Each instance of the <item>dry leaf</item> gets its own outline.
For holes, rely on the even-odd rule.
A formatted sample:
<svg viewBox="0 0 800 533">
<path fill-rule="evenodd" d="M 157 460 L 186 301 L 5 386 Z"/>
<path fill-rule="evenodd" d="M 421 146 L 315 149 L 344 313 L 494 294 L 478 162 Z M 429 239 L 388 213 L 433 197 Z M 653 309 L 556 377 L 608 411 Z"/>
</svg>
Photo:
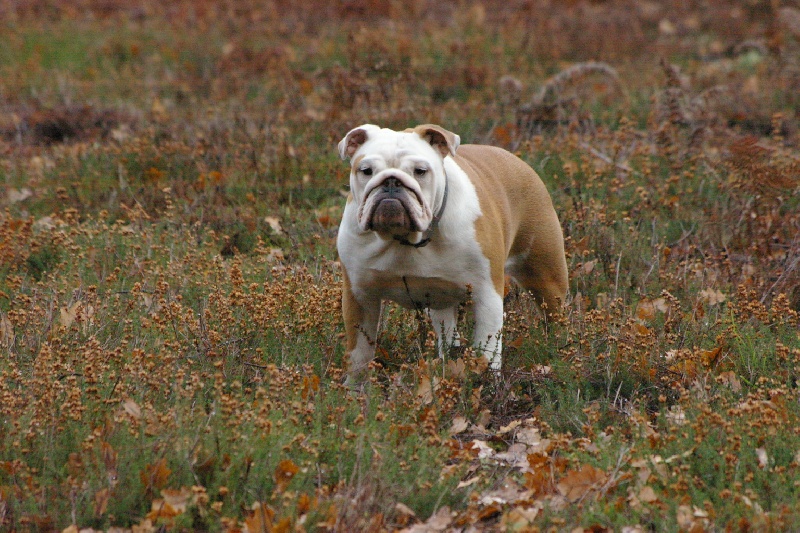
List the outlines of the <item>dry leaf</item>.
<svg viewBox="0 0 800 533">
<path fill-rule="evenodd" d="M 395 510 L 399 512 L 400 514 L 411 517 L 416 517 L 416 515 L 414 511 L 404 504 L 399 502 L 395 504 Z"/>
<path fill-rule="evenodd" d="M 94 500 L 94 515 L 96 519 L 100 519 L 106 512 L 111 493 L 109 488 L 104 488 L 95 493 Z"/>
<path fill-rule="evenodd" d="M 541 436 L 540 429 L 533 427 L 526 427 L 518 430 L 515 435 L 515 440 L 528 446 L 535 447 L 541 447 L 543 442 Z"/>
<path fill-rule="evenodd" d="M 10 188 L 7 194 L 9 204 L 14 204 L 25 200 L 29 198 L 33 195 L 31 189 L 24 187 L 20 189 Z"/>
<path fill-rule="evenodd" d="M 610 298 L 608 294 L 609 293 L 601 292 L 596 295 L 596 307 L 602 309 L 606 308 L 610 302 Z"/>
<path fill-rule="evenodd" d="M 728 372 L 723 372 L 719 375 L 719 379 L 723 384 L 729 388 L 734 392 L 740 392 L 742 388 L 741 384 L 734 371 L 726 371 Z"/>
<path fill-rule="evenodd" d="M 456 488 L 459 489 L 467 487 L 472 485 L 478 482 L 481 478 L 479 475 L 471 478 L 467 480 L 459 482 Z"/>
<path fill-rule="evenodd" d="M 721 291 L 712 289 L 705 289 L 700 292 L 700 297 L 707 305 L 712 306 L 717 305 L 725 301 L 726 297 Z"/>
<path fill-rule="evenodd" d="M 454 417 L 451 427 L 449 431 L 450 435 L 455 435 L 460 433 L 464 431 L 468 428 L 469 424 L 467 420 L 463 416 Z"/>
<path fill-rule="evenodd" d="M 647 503 L 653 503 L 658 501 L 658 498 L 653 489 L 649 486 L 644 486 L 639 492 L 637 496 L 640 501 Z"/>
<path fill-rule="evenodd" d="M 13 324 L 9 321 L 7 317 L 4 313 L 0 313 L 0 344 L 8 350 L 14 343 L 15 336 Z"/>
<path fill-rule="evenodd" d="M 312 498 L 305 493 L 303 493 L 298 497 L 297 510 L 297 515 L 303 515 L 307 513 L 311 510 L 316 508 L 318 503 L 316 498 Z"/>
<path fill-rule="evenodd" d="M 428 520 L 425 525 L 433 531 L 443 531 L 449 526 L 452 521 L 452 514 L 449 507 L 447 506 L 441 508 L 433 515 Z"/>
<path fill-rule="evenodd" d="M 525 338 L 523 335 L 522 337 L 518 337 L 515 339 L 506 343 L 506 347 L 518 349 L 522 347 L 522 346 L 525 342 Z"/>
<path fill-rule="evenodd" d="M 644 533 L 644 530 L 642 526 L 638 525 L 633 525 L 635 526 L 623 526 L 621 530 L 620 529 L 621 533 Z"/>
<path fill-rule="evenodd" d="M 166 108 L 159 98 L 155 98 L 151 106 L 151 112 L 159 118 L 165 118 L 167 112 Z"/>
<path fill-rule="evenodd" d="M 161 493 L 163 500 L 179 513 L 183 513 L 186 512 L 187 508 L 193 501 L 194 494 L 190 488 L 186 487 L 182 487 L 176 490 L 170 489 L 163 489 Z"/>
<path fill-rule="evenodd" d="M 800 40 L 800 9 L 790 6 L 786 6 L 778 9 L 778 17 L 782 27 L 790 33 L 796 39 Z"/>
<path fill-rule="evenodd" d="M 647 300 L 641 300 L 637 305 L 635 315 L 640 320 L 647 321 L 651 320 L 655 318 L 655 307 L 651 301 Z"/>
<path fill-rule="evenodd" d="M 521 425 L 523 421 L 517 420 L 512 420 L 508 425 L 504 426 L 501 427 L 497 433 L 497 435 L 502 435 L 511 431 L 515 429 Z"/>
<path fill-rule="evenodd" d="M 678 426 L 682 426 L 687 422 L 685 413 L 680 405 L 672 405 L 666 415 L 667 420 L 670 424 Z"/>
<path fill-rule="evenodd" d="M 694 524 L 692 508 L 687 505 L 682 505 L 677 508 L 676 514 L 676 520 L 680 528 L 688 530 Z"/>
<path fill-rule="evenodd" d="M 279 248 L 274 247 L 269 249 L 269 251 L 267 254 L 266 261 L 270 263 L 275 262 L 281 262 L 285 260 L 285 255 L 283 251 Z"/>
<path fill-rule="evenodd" d="M 664 460 L 664 463 L 669 464 L 679 459 L 684 459 L 690 456 L 694 453 L 694 448 L 693 448 L 681 453 L 671 456 Z"/>
<path fill-rule="evenodd" d="M 480 503 L 484 505 L 502 504 L 512 504 L 521 501 L 527 501 L 533 496 L 534 492 L 528 488 L 522 487 L 508 478 L 499 489 L 491 491 L 482 496 Z"/>
<path fill-rule="evenodd" d="M 74 303 L 70 306 L 65 308 L 60 308 L 60 323 L 64 328 L 69 329 L 76 319 L 81 303 L 80 301 Z"/>
<path fill-rule="evenodd" d="M 670 309 L 669 303 L 663 298 L 658 298 L 651 300 L 643 300 L 638 303 L 636 309 L 636 318 L 642 321 L 650 321 L 656 318 L 656 312 L 663 313 L 667 313 Z"/>
<path fill-rule="evenodd" d="M 141 419 L 142 415 L 141 409 L 136 402 L 131 399 L 126 399 L 122 405 L 125 412 L 131 416 L 136 419 Z"/>
<path fill-rule="evenodd" d="M 519 507 L 515 507 L 509 511 L 503 518 L 500 525 L 507 531 L 526 531 L 531 530 L 534 522 L 540 511 L 540 509 L 536 507 L 525 508 Z"/>
<path fill-rule="evenodd" d="M 764 469 L 769 466 L 769 458 L 767 453 L 764 447 L 760 447 L 755 450 L 760 468 Z"/>
<path fill-rule="evenodd" d="M 659 32 L 663 35 L 667 36 L 671 36 L 677 34 L 677 30 L 674 24 L 668 19 L 664 18 L 659 22 L 658 27 Z"/>
<path fill-rule="evenodd" d="M 446 364 L 447 371 L 447 375 L 449 379 L 465 379 L 466 375 L 466 365 L 463 358 L 449 359 Z"/>
<path fill-rule="evenodd" d="M 257 533 L 272 532 L 272 521 L 276 512 L 270 507 L 263 503 L 254 503 L 248 516 L 245 520 L 243 531 L 246 533 Z"/>
<path fill-rule="evenodd" d="M 157 499 L 152 501 L 151 506 L 151 512 L 146 515 L 146 518 L 154 522 L 160 519 L 170 519 L 182 514 L 175 509 L 163 499 Z"/>
<path fill-rule="evenodd" d="M 605 472 L 590 465 L 586 464 L 579 470 L 570 471 L 556 486 L 559 492 L 569 501 L 575 502 L 584 498 L 594 490 L 598 489 L 607 480 L 607 476 Z"/>
<path fill-rule="evenodd" d="M 550 375 L 553 369 L 548 365 L 534 365 L 532 371 L 532 372 L 540 377 L 544 377 Z"/>
<path fill-rule="evenodd" d="M 282 234 L 285 232 L 281 226 L 280 221 L 278 217 L 270 216 L 264 217 L 264 221 L 270 226 L 274 233 L 278 234 Z"/>
<path fill-rule="evenodd" d="M 433 399 L 433 391 L 437 390 L 439 385 L 439 378 L 435 377 L 431 379 L 424 377 L 421 380 L 416 393 L 422 405 L 425 405 L 431 403 Z"/>
<path fill-rule="evenodd" d="M 275 470 L 274 477 L 277 485 L 277 489 L 279 492 L 283 492 L 291 481 L 294 476 L 299 472 L 299 467 L 289 459 L 285 459 L 279 463 Z"/>
<path fill-rule="evenodd" d="M 441 508 L 435 513 L 423 524 L 416 524 L 408 528 L 399 531 L 399 533 L 432 533 L 447 530 L 448 526 L 452 523 L 453 517 L 449 507 L 446 506 Z"/>
<path fill-rule="evenodd" d="M 476 426 L 482 430 L 484 430 L 491 420 L 491 411 L 488 409 L 484 409 L 480 413 L 476 422 Z"/>
<path fill-rule="evenodd" d="M 140 471 L 140 479 L 143 485 L 149 489 L 156 488 L 160 489 L 165 486 L 172 471 L 167 466 L 167 462 L 164 457 L 153 465 L 147 464 L 144 469 Z"/>
<path fill-rule="evenodd" d="M 514 443 L 509 447 L 507 451 L 496 454 L 494 458 L 506 462 L 511 466 L 519 469 L 523 471 L 529 470 L 529 465 L 527 457 L 528 455 L 528 447 L 522 443 Z"/>
<path fill-rule="evenodd" d="M 480 459 L 491 457 L 495 454 L 495 451 L 489 446 L 487 442 L 478 439 L 474 439 L 472 443 L 471 449 L 477 450 L 477 457 Z"/>
</svg>

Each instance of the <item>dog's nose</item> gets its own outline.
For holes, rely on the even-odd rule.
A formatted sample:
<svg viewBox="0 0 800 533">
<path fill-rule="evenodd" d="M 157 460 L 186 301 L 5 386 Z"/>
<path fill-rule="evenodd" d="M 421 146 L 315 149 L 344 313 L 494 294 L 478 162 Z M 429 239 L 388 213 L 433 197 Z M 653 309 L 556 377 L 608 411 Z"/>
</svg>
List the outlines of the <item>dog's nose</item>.
<svg viewBox="0 0 800 533">
<path fill-rule="evenodd" d="M 399 179 L 395 177 L 388 177 L 383 183 L 383 187 L 386 192 L 391 193 L 397 192 L 402 187 Z"/>
</svg>

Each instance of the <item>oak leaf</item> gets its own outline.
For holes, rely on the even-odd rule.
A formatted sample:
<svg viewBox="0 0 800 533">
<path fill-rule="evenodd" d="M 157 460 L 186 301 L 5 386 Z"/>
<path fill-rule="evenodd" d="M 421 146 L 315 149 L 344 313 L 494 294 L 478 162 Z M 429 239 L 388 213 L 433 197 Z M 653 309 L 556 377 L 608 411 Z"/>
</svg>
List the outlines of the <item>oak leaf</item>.
<svg viewBox="0 0 800 533">
<path fill-rule="evenodd" d="M 649 486 L 645 486 L 638 492 L 638 499 L 643 502 L 648 503 L 653 503 L 659 500 L 653 489 Z"/>
<path fill-rule="evenodd" d="M 64 328 L 69 329 L 76 319 L 81 305 L 80 300 L 67 307 L 60 309 L 60 323 Z"/>
<path fill-rule="evenodd" d="M 280 218 L 273 216 L 266 216 L 263 221 L 268 224 L 275 234 L 279 235 L 285 233 L 280 223 Z"/>
<path fill-rule="evenodd" d="M 455 435 L 460 433 L 464 431 L 468 428 L 469 424 L 467 420 L 462 416 L 458 416 L 453 419 L 451 427 L 449 431 L 450 435 Z"/>
<path fill-rule="evenodd" d="M 174 518 L 181 513 L 175 509 L 163 499 L 156 499 L 151 504 L 151 511 L 146 516 L 146 518 L 154 522 L 160 519 L 165 519 L 169 520 Z"/>
<path fill-rule="evenodd" d="M 700 296 L 702 300 L 706 302 L 707 305 L 712 306 L 717 305 L 725 301 L 727 297 L 721 291 L 713 289 L 705 289 L 700 292 Z"/>
<path fill-rule="evenodd" d="M 172 472 L 167 466 L 167 462 L 164 457 L 154 464 L 147 464 L 144 469 L 140 471 L 140 479 L 143 485 L 149 490 L 156 488 L 160 489 L 165 486 L 169 477 Z"/>
<path fill-rule="evenodd" d="M 608 475 L 603 471 L 585 463 L 580 470 L 570 471 L 556 486 L 559 492 L 569 501 L 574 502 L 581 500 L 587 496 L 592 492 L 598 489 L 607 481 Z"/>
<path fill-rule="evenodd" d="M 188 506 L 193 503 L 194 493 L 189 487 L 182 487 L 179 489 L 163 489 L 161 493 L 163 500 L 179 513 L 183 513 L 186 512 Z"/>
<path fill-rule="evenodd" d="M 296 474 L 300 471 L 299 467 L 289 459 L 281 460 L 275 470 L 274 476 L 278 491 L 283 492 Z"/>
<path fill-rule="evenodd" d="M 246 533 L 263 533 L 272 531 L 273 519 L 275 515 L 275 511 L 269 506 L 263 503 L 254 503 L 248 517 L 245 518 L 243 531 Z"/>
</svg>

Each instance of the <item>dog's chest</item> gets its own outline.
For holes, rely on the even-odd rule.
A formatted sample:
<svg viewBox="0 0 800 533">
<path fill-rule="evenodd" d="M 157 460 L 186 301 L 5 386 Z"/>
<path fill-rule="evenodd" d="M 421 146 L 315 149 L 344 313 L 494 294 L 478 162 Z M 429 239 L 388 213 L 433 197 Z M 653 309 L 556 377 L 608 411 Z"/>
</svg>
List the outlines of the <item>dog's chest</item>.
<svg viewBox="0 0 800 533">
<path fill-rule="evenodd" d="M 469 286 L 474 287 L 488 279 L 488 262 L 477 245 L 439 249 L 433 245 L 423 249 L 417 249 L 396 245 L 382 253 L 361 262 L 356 270 L 354 284 L 372 297 L 395 301 L 406 308 L 429 308 L 438 309 L 450 307 L 457 304 L 466 298 Z"/>
<path fill-rule="evenodd" d="M 457 304 L 465 299 L 467 292 L 466 287 L 447 279 L 408 275 L 398 276 L 381 272 L 368 273 L 370 281 L 363 287 L 375 297 L 396 302 L 404 307 L 412 309 L 421 309 L 425 308 L 440 309 L 447 308 Z"/>
</svg>

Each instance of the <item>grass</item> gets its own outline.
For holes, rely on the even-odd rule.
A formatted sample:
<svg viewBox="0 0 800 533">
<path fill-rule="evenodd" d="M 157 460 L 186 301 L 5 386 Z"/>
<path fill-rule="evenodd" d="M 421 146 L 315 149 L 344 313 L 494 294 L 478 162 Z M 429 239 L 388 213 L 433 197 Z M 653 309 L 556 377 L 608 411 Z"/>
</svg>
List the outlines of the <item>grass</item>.
<svg viewBox="0 0 800 533">
<path fill-rule="evenodd" d="M 630 2 L 530 4 L 530 9 L 487 0 L 460 6 L 362 1 L 345 5 L 302 2 L 278 13 L 262 5 L 88 2 L 72 7 L 36 1 L 1 9 L 0 114 L 0 530 L 349 531 L 474 527 L 483 531 L 798 529 L 800 312 L 800 184 L 796 5 L 719 3 L 707 8 Z M 345 390 L 336 231 L 347 191 L 346 169 L 334 146 L 351 127 L 367 122 L 403 129 L 417 123 L 440 123 L 469 142 L 491 143 L 513 150 L 539 172 L 552 195 L 566 238 L 571 292 L 562 318 L 547 324 L 528 296 L 513 291 L 507 301 L 505 369 L 501 379 L 491 379 L 471 349 L 454 349 L 446 361 L 438 360 L 429 320 L 388 305 L 366 395 Z"/>
</svg>

